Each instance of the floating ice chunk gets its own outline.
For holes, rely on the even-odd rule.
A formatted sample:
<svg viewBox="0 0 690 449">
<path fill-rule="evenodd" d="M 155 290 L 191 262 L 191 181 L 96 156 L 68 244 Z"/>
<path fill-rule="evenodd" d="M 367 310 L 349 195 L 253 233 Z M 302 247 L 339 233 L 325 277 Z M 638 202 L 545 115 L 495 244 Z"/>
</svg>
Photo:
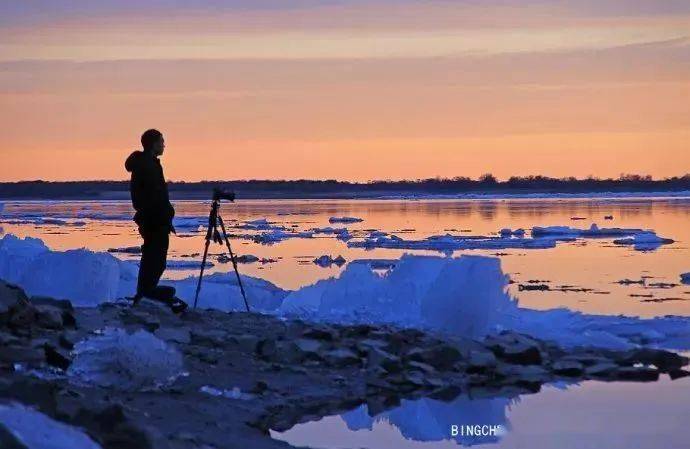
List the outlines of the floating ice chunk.
<svg viewBox="0 0 690 449">
<path fill-rule="evenodd" d="M 177 216 L 176 216 L 173 220 L 173 226 L 178 230 L 189 232 L 198 231 L 200 226 L 204 226 L 208 224 L 208 218 L 204 217 Z"/>
<path fill-rule="evenodd" d="M 110 253 L 131 254 L 141 254 L 141 246 L 129 246 L 131 247 L 110 248 L 106 251 Z"/>
<path fill-rule="evenodd" d="M 310 231 L 316 234 L 334 234 L 337 239 L 341 240 L 346 241 L 352 238 L 352 236 L 348 229 L 344 227 L 341 228 L 326 227 L 322 228 L 314 228 Z"/>
<path fill-rule="evenodd" d="M 365 221 L 361 218 L 355 217 L 342 216 L 344 217 L 330 217 L 329 220 L 330 223 L 356 223 Z"/>
<path fill-rule="evenodd" d="M 280 242 L 287 239 L 294 238 L 312 238 L 314 233 L 307 231 L 297 232 L 293 232 L 281 230 L 271 230 L 252 237 L 253 240 L 259 243 L 267 244 L 271 244 Z"/>
<path fill-rule="evenodd" d="M 345 264 L 346 260 L 340 255 L 335 258 L 329 255 L 323 255 L 313 260 L 313 263 L 322 267 L 329 267 L 334 264 L 339 267 Z"/>
<path fill-rule="evenodd" d="M 566 237 L 575 238 L 579 237 L 598 238 L 628 236 L 644 232 L 642 229 L 630 228 L 599 228 L 594 222 L 589 229 L 582 229 L 565 226 L 534 227 L 532 230 L 532 237 Z"/>
<path fill-rule="evenodd" d="M 509 228 L 504 228 L 499 231 L 499 235 L 504 238 L 507 238 L 512 236 L 519 237 L 523 237 L 525 234 L 525 230 L 521 228 L 514 230 L 514 231 Z"/>
<path fill-rule="evenodd" d="M 83 431 L 76 427 L 67 425 L 51 418 L 33 409 L 17 403 L 0 404 L 0 421 L 11 433 L 16 439 L 29 449 L 101 449 L 100 445 L 95 442 Z"/>
<path fill-rule="evenodd" d="M 262 219 L 258 219 L 244 222 L 245 223 L 235 226 L 235 227 L 239 229 L 256 230 L 271 230 L 278 231 L 287 229 L 283 226 L 274 224 L 263 217 Z"/>
<path fill-rule="evenodd" d="M 178 350 L 146 331 L 139 330 L 131 334 L 120 328 L 106 328 L 100 335 L 92 336 L 76 344 L 74 350 L 75 357 L 67 372 L 71 380 L 79 384 L 91 385 L 128 391 L 153 389 L 169 384 L 177 377 L 182 374 L 183 366 L 182 356 Z"/>
<path fill-rule="evenodd" d="M 456 236 L 447 234 L 445 235 L 432 236 L 422 240 L 406 240 L 394 235 L 347 242 L 349 247 L 370 249 L 375 248 L 403 249 L 412 250 L 431 250 L 449 253 L 458 250 L 491 249 L 509 249 L 513 248 L 526 249 L 541 249 L 556 247 L 557 239 L 551 238 L 535 238 L 531 239 L 502 237 L 474 236 Z"/>
<path fill-rule="evenodd" d="M 634 249 L 640 251 L 651 251 L 656 249 L 665 244 L 669 244 L 674 243 L 674 240 L 660 237 L 655 234 L 657 233 L 650 231 L 642 231 L 644 232 L 635 233 L 632 237 L 614 240 L 614 244 L 625 245 L 633 245 Z"/>
<path fill-rule="evenodd" d="M 690 272 L 686 273 L 684 273 L 680 275 L 681 279 L 681 282 L 684 284 L 690 284 Z"/>
<path fill-rule="evenodd" d="M 231 389 L 223 389 L 223 390 L 207 385 L 205 385 L 200 388 L 200 392 L 216 397 L 224 397 L 230 399 L 248 400 L 254 398 L 254 395 L 247 393 L 242 392 L 239 387 L 234 387 Z"/>
<path fill-rule="evenodd" d="M 168 260 L 166 264 L 166 269 L 173 270 L 196 270 L 200 269 L 201 265 L 201 261 L 189 260 L 179 260 L 175 259 L 173 260 Z M 210 268 L 214 266 L 214 263 L 207 260 L 205 264 L 205 268 Z"/>
</svg>

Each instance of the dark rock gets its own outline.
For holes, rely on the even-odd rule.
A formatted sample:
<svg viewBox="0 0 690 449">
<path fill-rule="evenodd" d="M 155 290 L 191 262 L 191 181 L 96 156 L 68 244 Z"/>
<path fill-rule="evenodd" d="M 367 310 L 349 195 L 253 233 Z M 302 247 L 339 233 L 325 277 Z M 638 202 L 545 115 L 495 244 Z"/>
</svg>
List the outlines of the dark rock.
<svg viewBox="0 0 690 449">
<path fill-rule="evenodd" d="M 539 344 L 536 340 L 523 335 L 511 332 L 506 332 L 496 336 L 491 336 L 486 339 L 486 344 L 494 353 L 499 358 L 506 362 L 515 364 L 526 365 L 540 365 L 543 361 Z"/>
<path fill-rule="evenodd" d="M 621 380 L 642 381 L 654 381 L 658 380 L 659 376 L 659 370 L 649 367 L 622 367 L 617 370 L 616 374 L 616 378 Z"/>
<path fill-rule="evenodd" d="M 256 352 L 258 343 L 259 343 L 259 338 L 253 335 L 248 334 L 244 335 L 230 337 L 230 340 L 238 345 L 241 351 L 253 354 Z"/>
<path fill-rule="evenodd" d="M 0 347 L 0 362 L 10 364 L 16 363 L 39 364 L 45 360 L 44 351 L 40 348 L 23 346 L 21 345 L 8 345 Z"/>
<path fill-rule="evenodd" d="M 72 350 L 78 340 L 78 336 L 73 332 L 64 332 L 60 334 L 58 342 L 59 342 L 60 346 L 68 350 Z"/>
<path fill-rule="evenodd" d="M 44 346 L 45 357 L 46 361 L 49 365 L 54 366 L 63 370 L 67 370 L 71 362 L 70 358 L 60 349 L 48 343 L 47 342 Z"/>
<path fill-rule="evenodd" d="M 462 357 L 460 351 L 454 347 L 444 344 L 439 344 L 429 348 L 418 348 L 411 351 L 406 355 L 406 359 L 409 360 L 421 362 L 432 366 L 438 370 L 450 370 L 456 362 L 460 361 Z"/>
<path fill-rule="evenodd" d="M 556 362 L 552 365 L 552 369 L 554 373 L 558 375 L 571 377 L 580 376 L 583 372 L 583 368 L 582 364 L 576 361 L 561 360 Z"/>
<path fill-rule="evenodd" d="M 190 332 L 190 341 L 192 344 L 210 347 L 221 347 L 229 342 L 226 332 L 218 329 L 202 329 L 196 328 Z"/>
<path fill-rule="evenodd" d="M 627 359 L 627 363 L 641 363 L 647 365 L 654 365 L 662 372 L 666 372 L 679 369 L 688 364 L 688 359 L 673 352 L 662 350 L 649 348 L 635 349 Z"/>
<path fill-rule="evenodd" d="M 409 361 L 407 364 L 407 368 L 411 370 L 416 370 L 428 375 L 429 374 L 435 374 L 436 370 L 430 365 L 421 362 L 413 361 Z"/>
<path fill-rule="evenodd" d="M 3 423 L 0 423 L 0 448 L 5 449 L 30 449 L 17 438 L 14 435 Z"/>
<path fill-rule="evenodd" d="M 60 309 L 51 305 L 39 305 L 35 306 L 36 312 L 36 324 L 40 327 L 50 329 L 62 329 L 64 325 L 63 322 L 63 311 Z"/>
<path fill-rule="evenodd" d="M 338 339 L 338 333 L 335 329 L 313 328 L 309 328 L 304 331 L 302 335 L 307 338 L 319 340 L 334 341 Z"/>
<path fill-rule="evenodd" d="M 609 377 L 614 376 L 618 369 L 618 365 L 608 361 L 600 363 L 585 367 L 585 374 L 589 376 L 596 377 Z"/>
<path fill-rule="evenodd" d="M 189 344 L 191 341 L 191 333 L 189 328 L 185 327 L 162 327 L 157 329 L 154 333 L 157 337 L 165 341 L 183 344 Z"/>
<path fill-rule="evenodd" d="M 48 297 L 38 296 L 32 296 L 29 301 L 36 307 L 44 305 L 47 306 L 55 307 L 64 311 L 72 312 L 74 310 L 72 304 L 69 300 L 65 299 L 56 299 Z"/>
<path fill-rule="evenodd" d="M 360 364 L 361 360 L 354 352 L 348 349 L 339 348 L 341 349 L 336 349 L 330 350 L 322 354 L 324 361 L 331 366 L 338 367 L 342 367 Z"/>
<path fill-rule="evenodd" d="M 386 372 L 391 373 L 402 371 L 402 366 L 400 358 L 381 349 L 371 347 L 367 355 L 366 362 L 366 368 L 370 370 L 380 367 Z"/>
<path fill-rule="evenodd" d="M 257 356 L 267 359 L 274 358 L 277 352 L 276 343 L 274 339 L 263 339 L 257 344 L 256 349 Z"/>
<path fill-rule="evenodd" d="M 670 379 L 673 380 L 690 376 L 690 371 L 679 369 L 677 370 L 673 370 L 668 372 Z"/>
<path fill-rule="evenodd" d="M 493 370 L 497 364 L 497 360 L 494 354 L 489 351 L 471 350 L 468 357 L 467 364 L 468 364 L 467 371 L 471 373 L 481 372 L 481 373 Z"/>
</svg>

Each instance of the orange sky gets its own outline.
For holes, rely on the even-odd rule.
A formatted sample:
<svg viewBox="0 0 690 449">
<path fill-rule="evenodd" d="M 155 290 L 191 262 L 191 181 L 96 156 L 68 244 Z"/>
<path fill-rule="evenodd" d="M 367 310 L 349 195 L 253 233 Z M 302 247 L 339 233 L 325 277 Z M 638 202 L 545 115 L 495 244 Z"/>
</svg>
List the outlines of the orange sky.
<svg viewBox="0 0 690 449">
<path fill-rule="evenodd" d="M 289 7 L 270 1 L 207 2 L 206 8 L 184 9 L 171 0 L 157 0 L 153 9 L 144 11 L 112 1 L 80 10 L 61 0 L 44 7 L 0 6 L 0 110 L 0 180 L 126 179 L 123 162 L 145 128 L 158 127 L 166 136 L 166 176 L 173 180 L 334 178 L 354 180 L 494 175 L 613 176 L 632 172 L 662 177 L 690 173 L 690 6 L 678 1 L 609 0 L 593 1 L 407 1 L 403 0 L 337 1 L 302 0 Z"/>
</svg>

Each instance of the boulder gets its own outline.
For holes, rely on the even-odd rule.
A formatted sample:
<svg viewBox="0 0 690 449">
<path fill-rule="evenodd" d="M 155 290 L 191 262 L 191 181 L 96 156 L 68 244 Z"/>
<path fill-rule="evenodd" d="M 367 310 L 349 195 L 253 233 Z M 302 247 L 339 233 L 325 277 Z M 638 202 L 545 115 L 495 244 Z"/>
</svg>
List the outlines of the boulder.
<svg viewBox="0 0 690 449">
<path fill-rule="evenodd" d="M 63 350 L 52 345 L 53 344 L 46 343 L 44 346 L 44 350 L 46 362 L 50 365 L 59 368 L 63 370 L 67 370 L 71 363 L 71 361 L 67 354 Z"/>
<path fill-rule="evenodd" d="M 162 327 L 157 329 L 154 333 L 158 338 L 165 341 L 183 344 L 189 344 L 191 341 L 191 333 L 189 328 L 185 327 Z"/>
<path fill-rule="evenodd" d="M 455 364 L 455 363 L 461 360 L 462 356 L 459 350 L 447 344 L 440 344 L 427 348 L 416 348 L 406 354 L 406 360 L 421 362 L 431 366 L 438 370 L 450 370 Z"/>
<path fill-rule="evenodd" d="M 659 370 L 651 367 L 641 366 L 643 367 L 636 367 L 622 367 L 617 370 L 616 374 L 616 378 L 621 380 L 642 381 L 654 381 L 658 380 L 659 376 Z"/>
<path fill-rule="evenodd" d="M 35 306 L 36 312 L 36 324 L 40 327 L 50 329 L 61 329 L 64 327 L 63 318 L 63 311 L 55 306 L 49 305 L 39 305 Z"/>
<path fill-rule="evenodd" d="M 606 362 L 597 363 L 593 365 L 585 367 L 585 374 L 589 376 L 596 377 L 610 377 L 614 375 L 618 369 L 618 365 L 608 361 L 604 361 Z"/>
<path fill-rule="evenodd" d="M 552 369 L 555 374 L 563 376 L 573 377 L 581 375 L 583 372 L 583 365 L 577 361 L 565 360 L 559 360 L 552 365 Z"/>
<path fill-rule="evenodd" d="M 360 358 L 352 351 L 348 349 L 341 348 L 328 351 L 322 354 L 322 357 L 326 363 L 332 366 L 337 367 L 342 367 L 360 364 Z"/>
<path fill-rule="evenodd" d="M 400 358 L 381 349 L 371 347 L 367 355 L 366 367 L 369 371 L 377 367 L 381 367 L 384 371 L 390 373 L 402 371 L 402 366 Z"/>
<path fill-rule="evenodd" d="M 470 373 L 480 372 L 482 373 L 493 370 L 497 364 L 497 360 L 494 354 L 490 351 L 470 350 L 467 362 L 468 366 L 467 371 Z"/>
</svg>

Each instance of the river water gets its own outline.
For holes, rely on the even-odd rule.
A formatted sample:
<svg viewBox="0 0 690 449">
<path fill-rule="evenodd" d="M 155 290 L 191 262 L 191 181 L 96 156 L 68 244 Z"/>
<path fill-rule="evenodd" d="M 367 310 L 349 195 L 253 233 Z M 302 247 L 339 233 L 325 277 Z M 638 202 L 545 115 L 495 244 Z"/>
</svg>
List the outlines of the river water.
<svg viewBox="0 0 690 449">
<path fill-rule="evenodd" d="M 221 211 L 231 234 L 257 235 L 263 231 L 237 228 L 257 218 L 290 231 L 302 232 L 329 226 L 347 228 L 356 240 L 378 230 L 407 239 L 421 239 L 440 234 L 495 236 L 503 228 L 530 230 L 534 226 L 564 225 L 588 229 L 593 222 L 602 227 L 653 229 L 658 235 L 675 241 L 651 251 L 640 251 L 631 246 L 613 244 L 613 238 L 579 239 L 544 249 L 467 250 L 443 254 L 430 251 L 353 248 L 331 234 L 314 234 L 312 238 L 291 238 L 272 244 L 262 244 L 247 238 L 232 238 L 232 245 L 237 255 L 250 255 L 275 261 L 240 264 L 241 273 L 266 279 L 285 289 L 295 289 L 338 274 L 355 259 L 396 259 L 405 253 L 455 256 L 466 253 L 500 257 L 503 269 L 514 282 L 508 287 L 524 308 L 546 309 L 562 307 L 587 313 L 649 317 L 672 315 L 690 316 L 690 286 L 680 283 L 680 273 L 690 272 L 690 198 L 429 200 L 256 200 L 222 204 Z M 461 397 L 450 403 L 419 402 L 402 404 L 401 408 L 371 419 L 364 409 L 298 426 L 276 437 L 298 445 L 321 447 L 449 447 L 481 443 L 504 447 L 621 447 L 688 447 L 685 424 L 690 413 L 689 381 L 683 379 L 649 384 L 588 382 L 575 386 L 547 387 L 543 392 L 510 400 L 503 398 L 479 399 Z M 6 201 L 0 217 L 2 232 L 41 238 L 50 248 L 60 250 L 84 247 L 97 251 L 137 246 L 140 242 L 128 201 L 58 201 L 20 202 Z M 194 275 L 204 244 L 204 230 L 188 223 L 203 223 L 210 209 L 209 201 L 177 201 L 178 235 L 172 238 L 169 260 L 191 262 L 190 269 L 168 270 L 166 277 L 179 278 Z M 474 424 L 476 417 L 504 426 L 506 433 L 494 438 L 450 438 L 450 424 Z M 321 255 L 342 256 L 347 264 L 321 267 L 312 261 Z M 216 264 L 209 271 L 228 271 L 232 266 L 215 260 L 224 248 L 213 243 L 210 260 Z M 345 224 L 329 224 L 330 217 L 357 217 L 363 221 Z M 547 285 L 549 290 L 525 290 L 528 285 Z M 112 253 L 118 257 L 137 260 L 137 254 Z"/>
</svg>

